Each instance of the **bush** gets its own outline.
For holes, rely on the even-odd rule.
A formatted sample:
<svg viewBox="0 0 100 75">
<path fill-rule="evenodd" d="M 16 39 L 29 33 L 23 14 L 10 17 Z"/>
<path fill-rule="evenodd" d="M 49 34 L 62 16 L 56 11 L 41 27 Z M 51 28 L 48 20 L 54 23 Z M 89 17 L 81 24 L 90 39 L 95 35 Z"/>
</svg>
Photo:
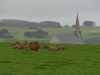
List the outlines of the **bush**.
<svg viewBox="0 0 100 75">
<path fill-rule="evenodd" d="M 39 38 L 43 38 L 48 35 L 48 34 L 49 33 L 42 30 L 37 29 L 39 30 L 32 32 L 26 32 L 25 31 L 24 36 L 32 38 L 34 37 Z"/>
<path fill-rule="evenodd" d="M 0 37 L 3 38 L 12 38 L 14 37 L 10 35 L 7 29 L 4 29 L 0 30 Z"/>
</svg>

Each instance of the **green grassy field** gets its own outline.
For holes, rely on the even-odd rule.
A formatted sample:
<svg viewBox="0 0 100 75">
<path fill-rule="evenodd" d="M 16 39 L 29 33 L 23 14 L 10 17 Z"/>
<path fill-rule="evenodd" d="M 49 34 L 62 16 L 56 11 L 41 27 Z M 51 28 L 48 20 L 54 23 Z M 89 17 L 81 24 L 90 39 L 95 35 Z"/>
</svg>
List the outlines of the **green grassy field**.
<svg viewBox="0 0 100 75">
<path fill-rule="evenodd" d="M 27 41 L 37 40 L 41 42 L 48 42 L 46 43 L 50 42 L 51 38 L 54 32 L 55 33 L 73 33 L 73 31 L 76 30 L 72 27 L 68 27 L 56 28 L 38 28 L 48 32 L 49 33 L 47 37 L 41 39 L 33 38 L 28 38 L 24 37 L 24 33 L 27 31 L 28 31 L 32 32 L 38 30 L 36 29 L 30 29 L 26 28 L 24 29 L 20 29 L 17 27 L 0 27 L 0 31 L 2 29 L 7 29 L 14 38 L 10 39 L 11 38 L 7 39 L 9 38 L 5 39 L 0 39 L 0 42 L 9 42 L 19 40 L 20 41 L 29 40 Z M 99 27 L 94 26 L 96 27 L 81 27 L 82 34 L 83 38 L 86 42 L 87 44 L 94 43 L 94 44 L 97 43 L 98 44 L 99 43 L 100 45 L 100 39 L 99 41 L 100 37 L 100 27 L 98 26 Z M 17 32 L 18 32 L 17 34 L 13 34 Z"/>
<path fill-rule="evenodd" d="M 67 47 L 65 48 L 69 49 L 65 51 L 58 50 L 60 51 L 49 51 L 45 49 L 39 49 L 39 51 L 33 52 L 29 52 L 22 50 L 23 51 L 14 49 L 10 42 L 0 42 L 0 75 L 100 75 L 100 45 L 94 45 L 86 44 L 82 45 L 68 44 L 60 44 Z M 56 44 L 44 43 L 40 43 L 41 46 L 48 45 L 48 46 L 51 45 L 56 46 Z"/>
</svg>

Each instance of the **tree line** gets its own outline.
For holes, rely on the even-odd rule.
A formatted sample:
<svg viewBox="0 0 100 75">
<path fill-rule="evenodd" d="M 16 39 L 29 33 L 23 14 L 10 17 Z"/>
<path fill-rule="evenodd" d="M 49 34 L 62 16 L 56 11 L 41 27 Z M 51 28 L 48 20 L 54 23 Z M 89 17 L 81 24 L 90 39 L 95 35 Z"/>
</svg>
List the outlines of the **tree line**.
<svg viewBox="0 0 100 75">
<path fill-rule="evenodd" d="M 83 24 L 83 26 L 89 26 L 87 27 L 95 26 L 97 24 L 95 22 L 91 21 L 84 21 Z"/>
<path fill-rule="evenodd" d="M 96 23 L 92 21 L 84 21 L 82 26 L 81 24 L 81 26 L 91 27 L 96 25 Z M 73 24 L 72 27 L 75 27 L 75 24 Z M 66 26 L 67 26 L 67 25 L 66 24 Z"/>
<path fill-rule="evenodd" d="M 23 27 L 29 27 L 31 29 L 32 28 L 45 27 L 62 27 L 60 23 L 59 22 L 51 21 L 42 21 L 38 23 L 39 22 L 33 22 L 21 20 L 9 19 L 1 19 L 0 26 L 7 27 L 20 27 L 18 28 Z"/>
<path fill-rule="evenodd" d="M 0 22 L 0 26 L 7 27 L 17 27 L 21 28 L 22 26 L 22 28 L 27 27 L 29 27 L 29 29 L 38 29 L 38 27 L 62 27 L 60 23 L 59 22 L 51 21 L 42 21 L 38 23 L 39 22 L 33 22 L 21 20 L 9 19 L 2 19 Z M 95 22 L 91 21 L 84 21 L 82 26 L 86 26 L 89 27 L 94 26 L 97 24 Z M 69 27 L 69 25 L 65 25 L 64 27 Z M 72 27 L 75 27 L 75 24 L 73 24 Z"/>
</svg>

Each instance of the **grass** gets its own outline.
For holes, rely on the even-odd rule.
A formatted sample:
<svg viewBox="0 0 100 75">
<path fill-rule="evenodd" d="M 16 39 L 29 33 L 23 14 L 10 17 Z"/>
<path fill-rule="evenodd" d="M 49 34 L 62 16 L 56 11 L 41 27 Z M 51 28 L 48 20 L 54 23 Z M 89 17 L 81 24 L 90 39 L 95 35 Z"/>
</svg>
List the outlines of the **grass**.
<svg viewBox="0 0 100 75">
<path fill-rule="evenodd" d="M 66 46 L 68 50 L 64 51 L 49 51 L 45 49 L 39 49 L 39 51 L 33 52 L 20 51 L 20 50 L 13 49 L 13 45 L 12 47 L 11 42 L 0 42 L 0 75 L 100 75 L 100 59 L 99 61 L 100 53 L 100 46 L 98 45 L 93 45 L 87 44 L 83 45 L 67 44 L 60 44 Z M 45 43 L 41 43 L 39 44 L 43 46 L 46 45 L 51 45 L 56 46 L 56 44 Z"/>
</svg>

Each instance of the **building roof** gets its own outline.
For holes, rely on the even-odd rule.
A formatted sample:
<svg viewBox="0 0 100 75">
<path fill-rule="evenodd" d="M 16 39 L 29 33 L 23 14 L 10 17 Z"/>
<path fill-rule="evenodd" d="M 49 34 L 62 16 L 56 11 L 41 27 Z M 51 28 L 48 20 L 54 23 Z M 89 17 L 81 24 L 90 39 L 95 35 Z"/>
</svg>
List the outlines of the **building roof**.
<svg viewBox="0 0 100 75">
<path fill-rule="evenodd" d="M 77 44 L 84 44 L 84 41 L 80 38 L 74 33 L 57 33 L 56 35 L 58 40 L 59 40 L 60 43 L 64 43 Z"/>
</svg>

